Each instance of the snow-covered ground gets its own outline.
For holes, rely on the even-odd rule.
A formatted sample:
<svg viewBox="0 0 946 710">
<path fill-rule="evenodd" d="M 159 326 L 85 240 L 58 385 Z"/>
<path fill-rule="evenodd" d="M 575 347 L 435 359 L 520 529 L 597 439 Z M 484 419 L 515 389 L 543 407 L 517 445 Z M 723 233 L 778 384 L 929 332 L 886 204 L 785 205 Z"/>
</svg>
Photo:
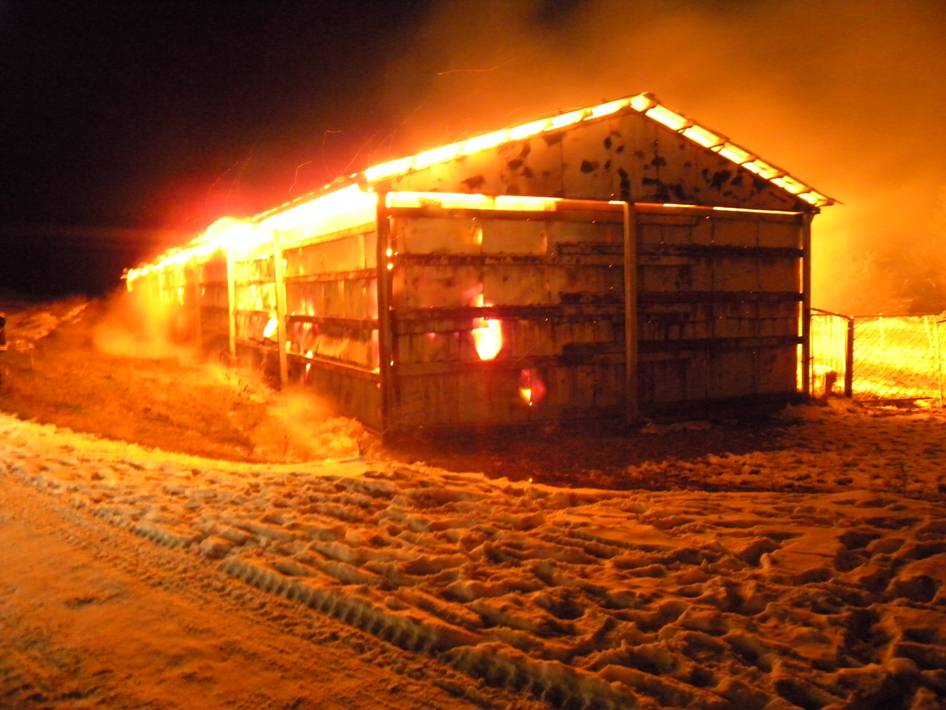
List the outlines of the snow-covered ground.
<svg viewBox="0 0 946 710">
<path fill-rule="evenodd" d="M 654 462 L 628 468 L 629 480 L 666 476 L 669 491 L 555 487 L 361 458 L 302 464 L 244 464 L 223 462 L 140 448 L 0 415 L 0 478 L 23 482 L 88 517 L 141 535 L 145 560 L 166 545 L 208 560 L 237 585 L 251 585 L 366 633 L 489 684 L 561 707 L 939 707 L 946 694 L 946 417 L 936 412 L 864 410 L 843 406 L 798 408 L 787 413 L 797 445 L 768 451 Z"/>
</svg>

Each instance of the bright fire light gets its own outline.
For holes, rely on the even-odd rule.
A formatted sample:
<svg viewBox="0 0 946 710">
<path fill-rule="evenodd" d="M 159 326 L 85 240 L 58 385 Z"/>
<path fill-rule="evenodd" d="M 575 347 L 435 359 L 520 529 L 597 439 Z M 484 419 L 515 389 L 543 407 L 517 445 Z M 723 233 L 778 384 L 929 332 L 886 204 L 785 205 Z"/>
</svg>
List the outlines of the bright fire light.
<svg viewBox="0 0 946 710">
<path fill-rule="evenodd" d="M 272 314 L 265 326 L 262 334 L 264 339 L 274 339 L 278 328 L 278 321 L 275 315 Z"/>
<path fill-rule="evenodd" d="M 557 210 L 561 198 L 508 195 L 493 196 L 481 194 L 400 191 L 387 193 L 386 204 L 388 208 L 413 208 L 430 207 L 444 209 L 461 209 L 507 211 L 530 211 L 545 212 Z"/>
<path fill-rule="evenodd" d="M 350 175 L 354 184 L 286 204 L 247 220 L 222 218 L 188 244 L 168 250 L 148 264 L 126 270 L 125 279 L 130 291 L 135 280 L 155 271 L 193 264 L 221 249 L 233 253 L 250 252 L 273 242 L 277 234 L 283 246 L 314 235 L 327 234 L 369 223 L 376 218 L 377 196 L 372 187 L 373 183 L 517 141 L 628 111 L 640 113 L 753 173 L 816 207 L 828 205 L 835 201 L 801 181 L 782 172 L 714 132 L 663 106 L 650 94 L 644 93 L 490 132 L 369 167 L 362 172 Z M 550 198 L 532 198 L 471 196 L 468 200 L 439 201 L 438 206 L 445 208 L 509 210 L 556 210 L 555 202 Z M 389 206 L 423 206 L 430 197 L 424 193 L 407 193 L 397 205 L 389 201 Z"/>
<path fill-rule="evenodd" d="M 534 368 L 530 368 L 521 370 L 519 380 L 519 394 L 521 399 L 530 407 L 535 406 L 543 400 L 546 394 L 546 386 L 540 375 L 538 370 Z"/>
<path fill-rule="evenodd" d="M 495 359 L 503 347 L 503 333 L 501 320 L 493 318 L 474 318 L 472 333 L 475 349 L 480 360 L 487 361 Z M 494 305 L 490 303 L 485 303 L 483 294 L 479 293 L 475 298 L 474 303 L 476 307 L 488 307 Z"/>
<path fill-rule="evenodd" d="M 641 113 L 699 145 L 712 150 L 728 160 L 747 169 L 817 207 L 831 204 L 833 200 L 798 180 L 782 173 L 741 147 L 725 140 L 721 135 L 664 106 L 650 94 L 645 93 L 603 103 L 598 105 L 532 121 L 420 152 L 416 154 L 372 166 L 363 171 L 364 180 L 374 183 L 469 155 L 514 141 L 524 140 L 534 136 L 563 129 L 577 124 L 610 116 L 626 110 Z"/>
<path fill-rule="evenodd" d="M 481 318 L 474 321 L 480 325 L 472 330 L 475 348 L 480 359 L 485 361 L 495 359 L 501 350 L 503 345 L 503 337 L 501 321 L 497 319 Z"/>
</svg>

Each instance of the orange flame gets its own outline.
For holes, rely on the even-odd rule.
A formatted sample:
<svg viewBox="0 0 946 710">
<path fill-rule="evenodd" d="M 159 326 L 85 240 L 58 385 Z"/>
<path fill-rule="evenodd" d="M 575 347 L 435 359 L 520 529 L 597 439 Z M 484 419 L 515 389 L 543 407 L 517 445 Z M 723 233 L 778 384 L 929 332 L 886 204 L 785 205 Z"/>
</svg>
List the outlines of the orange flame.
<svg viewBox="0 0 946 710">
<path fill-rule="evenodd" d="M 503 338 L 502 321 L 494 318 L 475 318 L 472 333 L 475 349 L 480 360 L 486 361 L 496 359 L 503 346 Z M 475 306 L 480 308 L 492 306 L 492 303 L 485 303 L 483 294 L 479 293 L 474 299 Z"/>
<path fill-rule="evenodd" d="M 519 394 L 522 400 L 530 407 L 534 406 L 542 401 L 546 394 L 546 387 L 537 369 L 533 368 L 529 368 L 521 370 L 519 380 Z"/>
<path fill-rule="evenodd" d="M 278 321 L 276 315 L 271 315 L 265 326 L 262 334 L 264 339 L 272 339 L 275 337 L 278 327 Z"/>
</svg>

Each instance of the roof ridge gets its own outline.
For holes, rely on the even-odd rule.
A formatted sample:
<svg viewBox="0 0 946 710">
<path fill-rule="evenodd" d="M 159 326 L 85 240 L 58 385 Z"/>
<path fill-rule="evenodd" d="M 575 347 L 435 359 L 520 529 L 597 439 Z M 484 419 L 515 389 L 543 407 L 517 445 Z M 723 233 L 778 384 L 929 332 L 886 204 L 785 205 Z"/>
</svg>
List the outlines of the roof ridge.
<svg viewBox="0 0 946 710">
<path fill-rule="evenodd" d="M 730 140 L 723 134 L 710 129 L 661 103 L 652 92 L 644 92 L 639 94 L 605 102 L 587 107 L 547 116 L 421 151 L 411 155 L 370 166 L 359 173 L 352 174 L 351 179 L 361 175 L 367 183 L 371 184 L 460 158 L 488 149 L 534 136 L 559 131 L 581 123 L 595 121 L 610 116 L 634 112 L 639 113 L 681 135 L 697 145 L 716 153 L 794 196 L 816 207 L 828 206 L 838 201 L 813 188 L 811 184 L 803 181 Z"/>
</svg>

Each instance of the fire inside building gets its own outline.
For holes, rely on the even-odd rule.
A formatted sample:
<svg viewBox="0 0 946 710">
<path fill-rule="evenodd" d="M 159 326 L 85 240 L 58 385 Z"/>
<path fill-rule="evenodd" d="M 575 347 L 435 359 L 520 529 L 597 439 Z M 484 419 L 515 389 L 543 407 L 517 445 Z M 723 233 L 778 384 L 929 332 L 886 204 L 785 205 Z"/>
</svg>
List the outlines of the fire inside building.
<svg viewBox="0 0 946 710">
<path fill-rule="evenodd" d="M 503 129 L 367 168 L 314 193 L 247 219 L 221 219 L 192 241 L 126 273 L 128 290 L 166 304 L 177 336 L 269 367 L 282 383 L 308 383 L 345 413 L 380 431 L 504 425 L 589 418 L 628 419 L 664 412 L 702 413 L 720 405 L 784 403 L 810 391 L 810 357 L 811 223 L 820 208 L 834 201 L 725 137 L 660 104 L 652 94 L 641 94 Z"/>
</svg>

